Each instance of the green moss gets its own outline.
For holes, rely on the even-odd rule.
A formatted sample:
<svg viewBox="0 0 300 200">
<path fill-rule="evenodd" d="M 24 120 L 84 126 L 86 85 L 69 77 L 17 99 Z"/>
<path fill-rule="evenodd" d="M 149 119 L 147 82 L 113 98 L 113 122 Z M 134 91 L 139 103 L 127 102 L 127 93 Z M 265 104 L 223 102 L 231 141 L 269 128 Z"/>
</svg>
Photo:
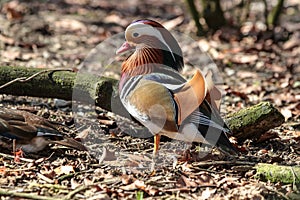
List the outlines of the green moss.
<svg viewBox="0 0 300 200">
<path fill-rule="evenodd" d="M 255 167 L 257 171 L 255 177 L 262 180 L 266 181 L 270 181 L 274 183 L 279 182 L 286 184 L 290 184 L 294 183 L 299 184 L 300 182 L 300 167 L 298 166 L 283 166 L 272 164 L 266 164 L 260 163 Z"/>
<path fill-rule="evenodd" d="M 242 109 L 239 111 L 235 113 L 228 115 L 227 118 L 230 118 L 231 123 L 230 124 L 230 128 L 233 129 L 238 129 L 241 127 L 246 126 L 244 125 L 255 123 L 256 119 L 258 119 L 262 116 L 271 112 L 272 112 L 273 106 L 268 102 L 262 102 L 258 104 L 249 108 Z"/>
<path fill-rule="evenodd" d="M 262 102 L 258 104 L 248 108 L 242 109 L 235 113 L 230 114 L 226 116 L 226 121 L 230 128 L 234 134 L 239 140 L 243 140 L 249 138 L 257 138 L 263 133 L 274 127 L 278 126 L 282 124 L 284 120 L 284 118 L 280 112 L 269 102 Z"/>
</svg>

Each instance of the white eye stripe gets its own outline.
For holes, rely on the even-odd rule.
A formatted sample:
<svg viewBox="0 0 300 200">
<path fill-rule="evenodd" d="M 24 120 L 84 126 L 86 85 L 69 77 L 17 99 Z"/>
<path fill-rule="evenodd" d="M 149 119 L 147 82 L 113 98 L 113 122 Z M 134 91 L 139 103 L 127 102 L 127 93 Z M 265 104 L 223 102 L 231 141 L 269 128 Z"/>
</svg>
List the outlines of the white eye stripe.
<svg viewBox="0 0 300 200">
<path fill-rule="evenodd" d="M 176 62 L 176 60 L 171 48 L 170 47 L 166 42 L 163 37 L 160 31 L 150 25 L 137 22 L 132 24 L 127 27 L 126 31 L 132 29 L 136 29 L 136 30 L 132 35 L 135 33 L 138 33 L 140 35 L 146 35 L 153 36 L 157 38 L 167 47 L 171 54 L 175 62 Z"/>
</svg>

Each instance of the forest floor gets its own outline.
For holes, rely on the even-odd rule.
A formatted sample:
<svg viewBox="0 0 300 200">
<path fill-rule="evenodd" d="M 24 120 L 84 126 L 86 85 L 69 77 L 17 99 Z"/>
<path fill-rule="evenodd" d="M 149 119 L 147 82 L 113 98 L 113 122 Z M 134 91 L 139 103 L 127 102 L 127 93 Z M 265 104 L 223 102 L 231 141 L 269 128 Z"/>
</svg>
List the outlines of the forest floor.
<svg viewBox="0 0 300 200">
<path fill-rule="evenodd" d="M 244 23 L 240 29 L 229 27 L 221 29 L 214 33 L 209 33 L 207 37 L 196 37 L 194 25 L 183 2 L 173 1 L 118 1 L 56 0 L 54 1 L 10 1 L 0 5 L 0 66 L 21 66 L 39 68 L 79 68 L 84 63 L 89 64 L 89 53 L 99 44 L 109 43 L 115 34 L 122 33 L 132 20 L 143 18 L 150 18 L 160 22 L 169 29 L 189 36 L 179 42 L 183 50 L 188 67 L 182 71 L 188 78 L 191 74 L 189 63 L 205 68 L 201 54 L 218 66 L 218 81 L 225 93 L 222 106 L 222 115 L 240 110 L 263 101 L 269 101 L 284 114 L 285 121 L 281 126 L 269 131 L 257 141 L 248 140 L 238 145 L 241 155 L 234 160 L 215 150 L 211 151 L 201 149 L 198 144 L 189 145 L 164 138 L 162 142 L 162 149 L 155 173 L 151 173 L 149 167 L 152 161 L 153 138 L 136 138 L 126 134 L 118 123 L 123 120 L 112 113 L 90 105 L 79 105 L 75 113 L 71 103 L 58 100 L 23 96 L 0 95 L 0 107 L 7 107 L 28 111 L 64 125 L 66 134 L 85 139 L 85 144 L 90 147 L 90 152 L 80 152 L 57 146 L 52 146 L 43 151 L 33 155 L 29 154 L 18 162 L 14 162 L 10 149 L 1 148 L 0 159 L 0 199 L 8 199 L 12 196 L 27 199 L 101 199 L 120 198 L 129 199 L 276 199 L 299 198 L 299 189 L 295 184 L 285 184 L 278 182 L 265 181 L 256 176 L 255 164 L 266 163 L 290 166 L 300 165 L 300 22 L 300 5 L 296 1 L 288 0 L 280 25 L 272 31 L 266 31 L 262 22 L 251 23 L 262 14 L 257 10 L 250 16 L 248 23 Z M 100 66 L 98 75 L 110 75 L 117 78 L 119 68 L 110 69 Z M 182 155 L 182 148 L 190 148 L 189 155 Z M 110 59 L 121 60 L 115 55 L 111 55 Z M 113 51 L 107 48 L 106 56 Z M 189 156 L 189 162 L 182 158 Z M 106 51 L 105 46 L 100 52 Z M 199 45 L 204 52 L 199 51 Z"/>
</svg>

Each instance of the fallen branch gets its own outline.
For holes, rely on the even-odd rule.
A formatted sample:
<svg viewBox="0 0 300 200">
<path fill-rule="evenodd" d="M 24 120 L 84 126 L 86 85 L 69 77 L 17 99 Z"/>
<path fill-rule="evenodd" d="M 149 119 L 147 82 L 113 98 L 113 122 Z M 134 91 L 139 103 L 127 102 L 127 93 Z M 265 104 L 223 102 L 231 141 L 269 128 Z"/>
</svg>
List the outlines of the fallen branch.
<svg viewBox="0 0 300 200">
<path fill-rule="evenodd" d="M 240 141 L 247 139 L 257 139 L 264 133 L 269 130 L 273 128 L 281 125 L 284 121 L 284 116 L 269 102 L 262 102 L 258 104 L 251 107 L 245 108 L 238 111 L 239 112 L 232 113 L 226 116 L 226 121 L 234 136 Z"/>
<path fill-rule="evenodd" d="M 111 99 L 115 99 L 113 95 L 115 88 L 112 88 L 117 84 L 116 80 L 104 77 L 97 76 L 93 74 L 86 74 L 76 73 L 67 69 L 64 70 L 60 69 L 43 69 L 19 67 L 4 66 L 0 68 L 0 85 L 3 85 L 0 89 L 0 94 L 9 94 L 19 96 L 28 96 L 50 98 L 57 98 L 67 100 L 72 100 L 83 101 L 97 105 L 107 110 L 111 110 Z M 117 97 L 115 102 L 118 102 Z"/>
</svg>

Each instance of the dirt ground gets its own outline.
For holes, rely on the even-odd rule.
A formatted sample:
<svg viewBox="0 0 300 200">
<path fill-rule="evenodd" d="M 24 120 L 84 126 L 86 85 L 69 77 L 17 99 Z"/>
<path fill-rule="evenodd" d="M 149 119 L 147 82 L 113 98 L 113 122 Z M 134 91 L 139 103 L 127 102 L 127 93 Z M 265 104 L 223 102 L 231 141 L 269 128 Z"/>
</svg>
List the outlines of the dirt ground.
<svg viewBox="0 0 300 200">
<path fill-rule="evenodd" d="M 0 199 L 144 199 L 299 199 L 299 177 L 291 184 L 267 181 L 256 176 L 256 164 L 265 163 L 289 166 L 299 166 L 300 162 L 300 33 L 300 3 L 296 0 L 287 0 L 279 26 L 272 31 L 266 31 L 262 20 L 263 12 L 259 1 L 254 4 L 247 23 L 242 24 L 240 29 L 230 26 L 209 34 L 205 37 L 197 37 L 194 24 L 183 1 L 166 0 L 132 1 L 55 0 L 51 1 L 1 1 L 0 20 L 0 66 L 21 66 L 37 68 L 79 68 L 89 57 L 91 50 L 116 34 L 124 32 L 125 28 L 135 19 L 150 18 L 160 22 L 169 29 L 189 36 L 189 40 L 179 41 L 184 53 L 187 66 L 182 73 L 188 77 L 192 74 L 189 63 L 205 68 L 202 64 L 202 54 L 218 67 L 221 86 L 225 93 L 222 106 L 222 116 L 264 101 L 269 101 L 284 115 L 285 121 L 282 125 L 269 131 L 258 141 L 247 140 L 237 145 L 242 154 L 238 158 L 232 158 L 224 155 L 217 150 L 204 149 L 198 144 L 189 145 L 184 143 L 163 138 L 161 150 L 155 173 L 151 173 L 153 138 L 137 138 L 126 134 L 122 126 L 132 123 L 112 113 L 90 105 L 78 105 L 75 113 L 72 103 L 54 99 L 0 95 L 0 106 L 25 110 L 64 125 L 63 132 L 73 137 L 85 138 L 83 142 L 89 147 L 90 152 L 81 152 L 58 146 L 52 146 L 36 154 L 29 154 L 19 162 L 15 163 L 10 149 L 1 148 L 0 161 Z M 118 68 L 102 69 L 104 74 L 118 78 Z M 228 11 L 225 16 L 235 23 L 235 13 Z M 230 1 L 224 1 L 224 7 L 230 11 Z M 112 54 L 111 58 L 118 59 L 119 63 L 121 59 Z M 198 53 L 200 46 L 205 53 Z M 188 152 L 183 152 L 184 148 L 190 148 Z"/>
</svg>

